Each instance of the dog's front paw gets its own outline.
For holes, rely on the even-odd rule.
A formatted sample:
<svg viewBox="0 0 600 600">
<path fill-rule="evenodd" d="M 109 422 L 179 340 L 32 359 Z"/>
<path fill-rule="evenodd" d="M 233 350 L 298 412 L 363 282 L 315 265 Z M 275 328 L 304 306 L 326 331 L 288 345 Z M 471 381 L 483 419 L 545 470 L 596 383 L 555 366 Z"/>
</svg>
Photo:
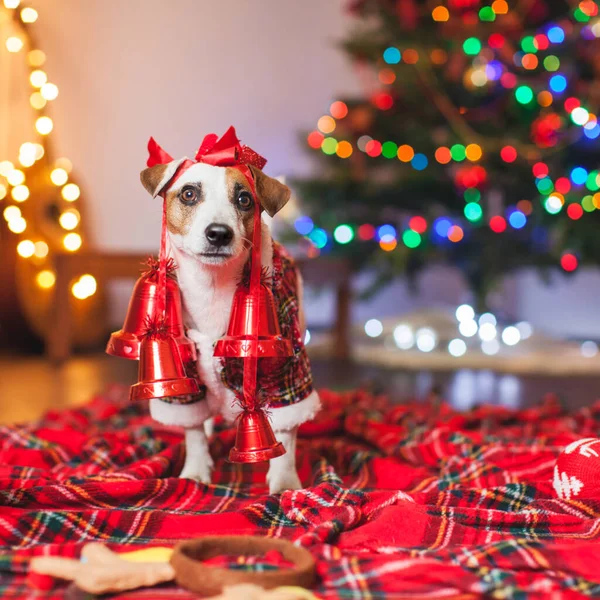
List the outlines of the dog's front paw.
<svg viewBox="0 0 600 600">
<path fill-rule="evenodd" d="M 267 481 L 269 485 L 269 490 L 270 494 L 278 494 L 285 491 L 302 489 L 303 487 L 299 478 L 295 470 L 289 471 L 282 471 L 271 472 L 271 468 L 267 475 Z"/>
<path fill-rule="evenodd" d="M 200 465 L 196 464 L 185 464 L 179 476 L 180 478 L 193 480 L 210 486 L 211 480 L 211 475 L 213 467 L 213 460 L 208 461 Z"/>
</svg>

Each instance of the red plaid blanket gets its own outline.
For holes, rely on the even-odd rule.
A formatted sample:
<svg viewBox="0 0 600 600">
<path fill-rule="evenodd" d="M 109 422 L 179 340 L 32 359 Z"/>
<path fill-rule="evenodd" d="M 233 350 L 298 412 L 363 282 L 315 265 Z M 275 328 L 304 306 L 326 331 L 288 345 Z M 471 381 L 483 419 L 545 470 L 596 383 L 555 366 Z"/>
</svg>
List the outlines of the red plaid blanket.
<svg viewBox="0 0 600 600">
<path fill-rule="evenodd" d="M 264 484 L 265 467 L 240 466 L 218 460 L 211 487 L 176 478 L 184 459 L 181 433 L 151 422 L 143 405 L 126 404 L 121 395 L 95 399 L 86 408 L 49 414 L 32 424 L 0 427 L 0 595 L 5 598 L 32 597 L 27 585 L 27 559 L 39 553 L 76 556 L 84 542 L 101 541 L 118 550 L 150 545 L 171 545 L 178 540 L 210 533 L 249 534 L 288 538 L 309 549 L 317 559 L 319 579 L 316 594 L 326 598 L 574 598 L 600 595 L 600 501 L 563 501 L 554 498 L 551 482 L 553 465 L 559 452 L 576 438 L 600 434 L 600 404 L 568 415 L 550 396 L 536 409 L 514 411 L 492 406 L 458 414 L 443 405 L 432 419 L 432 406 L 420 403 L 390 407 L 385 400 L 360 392 L 340 394 L 321 392 L 326 408 L 318 421 L 305 425 L 298 447 L 298 465 L 306 489 L 269 497 Z M 126 598 L 191 597 L 171 586 L 125 594 Z M 222 430 L 212 440 L 212 455 L 224 457 L 233 440 L 233 430 Z M 40 597 L 63 597 L 66 587 L 60 585 Z"/>
</svg>

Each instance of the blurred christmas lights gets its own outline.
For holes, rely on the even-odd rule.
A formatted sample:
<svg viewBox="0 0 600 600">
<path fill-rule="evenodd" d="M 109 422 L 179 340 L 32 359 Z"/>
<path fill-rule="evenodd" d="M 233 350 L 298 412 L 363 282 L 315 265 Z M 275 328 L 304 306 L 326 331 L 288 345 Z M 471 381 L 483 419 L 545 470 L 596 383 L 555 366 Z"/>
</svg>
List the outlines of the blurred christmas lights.
<svg viewBox="0 0 600 600">
<path fill-rule="evenodd" d="M 320 118 L 317 129 L 308 135 L 308 145 L 328 155 L 350 160 L 357 151 L 375 160 L 397 160 L 416 172 L 427 171 L 434 165 L 451 166 L 458 193 L 464 193 L 463 221 L 450 217 L 438 217 L 429 221 L 425 215 L 414 215 L 387 235 L 374 236 L 375 226 L 367 223 L 343 223 L 333 227 L 331 232 L 315 227 L 312 221 L 298 219 L 296 226 L 297 233 L 309 237 L 318 249 L 326 248 L 332 241 L 339 244 L 360 243 L 375 239 L 383 251 L 390 252 L 399 247 L 413 250 L 425 245 L 446 240 L 453 243 L 463 242 L 472 227 L 487 227 L 499 236 L 508 230 L 518 231 L 529 226 L 528 220 L 534 209 L 536 198 L 518 200 L 502 214 L 487 214 L 488 204 L 481 201 L 481 190 L 488 177 L 485 165 L 467 165 L 499 158 L 505 163 L 530 162 L 536 187 L 541 195 L 541 205 L 552 216 L 564 211 L 569 219 L 577 220 L 600 208 L 598 173 L 575 164 L 567 176 L 550 176 L 548 165 L 538 159 L 540 155 L 513 143 L 486 150 L 486 142 L 460 140 L 433 148 L 430 155 L 401 140 L 378 140 L 363 134 L 354 142 L 343 139 L 345 128 L 334 138 L 326 135 L 337 131 L 337 120 L 353 117 L 345 102 L 335 101 L 330 105 L 330 114 Z M 559 45 L 572 35 L 582 35 L 588 39 L 600 37 L 600 21 L 592 21 L 579 31 L 566 22 L 548 25 L 534 33 L 524 35 L 510 51 L 512 42 L 500 33 L 493 33 L 486 38 L 471 36 L 464 40 L 462 48 L 467 61 L 472 61 L 469 84 L 475 86 L 496 85 L 511 91 L 517 105 L 527 111 L 532 104 L 555 110 L 534 122 L 533 138 L 538 148 L 552 148 L 557 142 L 555 136 L 570 125 L 557 111 L 562 107 L 573 126 L 581 128 L 580 135 L 589 140 L 600 139 L 600 123 L 580 99 L 570 96 L 563 101 L 558 98 L 569 90 L 569 71 L 560 71 Z M 418 63 L 420 57 L 415 49 L 391 45 L 383 50 L 381 57 L 386 66 L 379 71 L 378 80 L 384 86 L 392 86 L 396 80 L 396 70 Z M 506 0 L 494 0 L 491 5 L 481 7 L 477 14 L 479 21 L 490 22 L 511 11 Z M 592 0 L 583 0 L 572 14 L 576 22 L 585 23 L 598 16 L 598 6 Z M 435 4 L 430 8 L 432 20 L 441 26 L 453 18 L 453 7 Z M 394 96 L 385 88 L 373 96 L 372 103 L 380 110 L 389 110 L 394 104 Z M 546 85 L 542 88 L 526 80 L 525 72 L 540 69 L 547 73 Z M 578 261 L 574 254 L 567 253 L 559 260 L 563 270 L 577 269 Z M 431 64 L 444 65 L 448 59 L 447 53 L 440 49 L 431 51 Z M 573 186 L 581 188 L 583 194 L 577 199 L 564 196 L 573 193 Z M 465 163 L 465 168 L 456 169 L 456 163 Z M 463 22 L 476 25 L 464 15 Z"/>
<path fill-rule="evenodd" d="M 58 86 L 48 81 L 48 75 L 41 68 L 46 59 L 45 52 L 33 46 L 26 27 L 38 20 L 39 16 L 37 9 L 27 6 L 20 8 L 20 0 L 4 0 L 5 9 L 15 10 L 13 21 L 15 25 L 12 35 L 6 39 L 5 44 L 7 50 L 12 53 L 24 52 L 26 63 L 30 69 L 29 81 L 33 89 L 30 99 L 31 108 L 42 112 L 34 120 L 34 134 L 41 136 L 49 136 L 55 127 L 52 119 L 43 113 L 46 103 L 56 99 L 59 94 Z M 22 203 L 29 199 L 31 192 L 26 180 L 26 174 L 9 161 L 3 160 L 0 164 L 0 176 L 6 180 L 6 185 L 0 180 L 0 200 L 10 194 L 10 198 L 15 202 Z M 72 202 L 78 199 L 81 193 L 79 187 L 73 183 L 67 183 L 72 165 L 69 160 L 64 158 L 58 160 L 46 176 L 56 186 L 61 188 L 61 195 L 64 201 Z M 58 220 L 62 228 L 69 231 L 62 240 L 63 249 L 75 253 L 82 245 L 83 241 L 81 235 L 74 231 L 80 224 L 80 217 L 78 211 L 71 209 L 61 213 Z M 22 257 L 45 261 L 50 259 L 50 244 L 44 240 L 22 239 L 17 245 L 17 253 Z M 19 148 L 18 163 L 27 170 L 45 155 L 45 150 L 41 141 L 24 142 Z M 10 205 L 5 207 L 2 213 L 10 231 L 18 235 L 28 231 L 28 224 L 17 205 Z M 96 290 L 96 280 L 90 275 L 83 275 L 73 288 L 74 296 L 82 299 L 93 295 Z M 55 282 L 54 271 L 43 267 L 36 275 L 36 284 L 43 289 L 51 289 Z M 341 110 L 343 103 L 339 103 L 335 116 L 340 119 L 344 116 Z"/>
</svg>

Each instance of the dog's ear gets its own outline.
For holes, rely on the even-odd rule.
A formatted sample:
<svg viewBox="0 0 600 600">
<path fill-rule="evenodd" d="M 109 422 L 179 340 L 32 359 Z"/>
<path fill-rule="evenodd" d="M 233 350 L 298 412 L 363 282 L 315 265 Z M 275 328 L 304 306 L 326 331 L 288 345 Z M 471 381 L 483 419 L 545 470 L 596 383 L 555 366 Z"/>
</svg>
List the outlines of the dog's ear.
<svg viewBox="0 0 600 600">
<path fill-rule="evenodd" d="M 140 180 L 145 189 L 154 197 L 158 195 L 168 183 L 171 179 L 179 166 L 185 159 L 178 159 L 165 164 L 160 164 L 144 169 L 140 174 Z"/>
<path fill-rule="evenodd" d="M 259 169 L 251 165 L 250 168 L 254 177 L 255 185 L 258 198 L 262 206 L 269 216 L 273 217 L 278 212 L 286 205 L 290 198 L 291 192 L 289 188 L 277 180 L 266 175 Z"/>
</svg>

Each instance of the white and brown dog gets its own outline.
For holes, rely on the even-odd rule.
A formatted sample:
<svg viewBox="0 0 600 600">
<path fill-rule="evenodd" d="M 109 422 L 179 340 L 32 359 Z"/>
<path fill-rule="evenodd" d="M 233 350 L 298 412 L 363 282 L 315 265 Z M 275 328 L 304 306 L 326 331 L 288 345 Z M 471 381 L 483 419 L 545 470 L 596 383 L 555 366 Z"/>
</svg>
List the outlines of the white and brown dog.
<svg viewBox="0 0 600 600">
<path fill-rule="evenodd" d="M 180 476 L 210 483 L 213 462 L 209 452 L 206 430 L 213 416 L 220 414 L 228 421 L 233 421 L 241 409 L 234 399 L 234 391 L 227 383 L 223 359 L 213 358 L 213 345 L 226 333 L 234 294 L 249 258 L 253 227 L 254 205 L 251 188 L 245 176 L 236 168 L 196 163 L 177 175 L 184 158 L 146 168 L 141 174 L 142 184 L 154 198 L 161 193 L 165 198 L 170 252 L 176 262 L 188 336 L 197 346 L 199 375 L 207 388 L 206 398 L 189 404 L 172 404 L 156 398 L 149 401 L 152 418 L 164 424 L 180 426 L 185 429 L 186 460 Z M 286 278 L 286 288 L 292 296 L 277 308 L 287 321 L 287 331 L 293 338 L 294 354 L 276 375 L 282 388 L 278 392 L 271 382 L 262 382 L 260 372 L 258 385 L 274 391 L 269 398 L 271 422 L 277 439 L 283 443 L 287 454 L 271 460 L 267 478 L 271 493 L 301 488 L 295 462 L 296 437 L 298 426 L 315 415 L 319 407 L 319 396 L 313 388 L 304 346 L 304 321 L 302 313 L 302 281 L 291 260 L 271 238 L 269 225 L 262 219 L 262 265 L 272 273 L 275 298 L 282 298 L 275 291 L 282 276 Z M 288 202 L 291 193 L 287 187 L 255 167 L 251 167 L 257 198 L 264 210 L 271 218 Z"/>
</svg>

